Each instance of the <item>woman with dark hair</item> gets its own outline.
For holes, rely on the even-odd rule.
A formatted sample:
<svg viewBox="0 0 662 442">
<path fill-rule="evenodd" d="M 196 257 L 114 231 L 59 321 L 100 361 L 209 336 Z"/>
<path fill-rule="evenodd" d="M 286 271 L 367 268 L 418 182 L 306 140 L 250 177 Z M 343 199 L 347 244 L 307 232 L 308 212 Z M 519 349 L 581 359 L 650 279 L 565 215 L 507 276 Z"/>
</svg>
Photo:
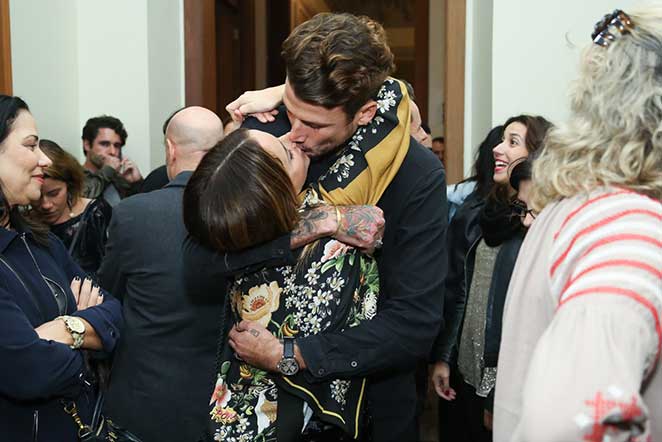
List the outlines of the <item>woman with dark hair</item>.
<svg viewBox="0 0 662 442">
<path fill-rule="evenodd" d="M 78 440 L 79 423 L 89 423 L 96 396 L 91 388 L 82 350 L 92 350 L 111 353 L 118 339 L 122 320 L 120 303 L 93 285 L 69 255 L 59 240 L 48 233 L 48 229 L 23 216 L 23 207 L 39 199 L 45 173 L 51 162 L 39 147 L 35 122 L 25 102 L 19 98 L 0 95 L 0 322 L 3 328 L 0 339 L 0 426 L 4 440 L 15 441 Z"/>
<path fill-rule="evenodd" d="M 187 229 L 199 242 L 220 252 L 230 252 L 245 249 L 290 232 L 298 221 L 300 204 L 297 195 L 304 186 L 309 158 L 295 146 L 260 131 L 240 129 L 229 135 L 207 154 L 191 178 L 184 195 L 184 216 Z M 228 319 L 236 326 L 243 320 L 257 321 L 283 341 L 331 329 L 339 331 L 375 316 L 378 291 L 378 276 L 375 262 L 368 256 L 332 238 L 326 238 L 301 249 L 297 266 L 263 270 L 238 276 L 228 292 L 232 315 Z M 225 343 L 212 404 L 215 441 L 247 434 L 260 435 L 269 440 L 278 433 L 278 440 L 300 440 L 301 424 L 288 428 L 292 421 L 308 424 L 312 414 L 316 415 L 311 431 L 317 431 L 316 426 L 334 426 L 337 438 L 342 438 L 342 431 L 354 435 L 359 431 L 364 379 L 336 379 L 331 381 L 310 383 L 302 372 L 289 372 L 283 367 L 275 374 L 241 362 L 232 356 L 232 349 Z M 317 191 L 311 188 L 305 194 L 304 207 L 324 204 Z M 303 416 L 295 417 L 305 409 Z"/>
<path fill-rule="evenodd" d="M 53 141 L 43 139 L 38 142 L 41 150 L 53 162 L 45 171 L 40 199 L 32 204 L 37 216 L 50 226 L 51 230 L 64 244 L 73 258 L 85 272 L 94 275 L 99 268 L 104 254 L 107 237 L 107 229 L 112 213 L 111 207 L 103 198 L 91 199 L 81 197 L 85 178 L 83 169 L 76 159 Z"/>
<path fill-rule="evenodd" d="M 476 158 L 472 170 L 473 175 L 463 180 L 456 184 L 448 186 L 447 191 L 449 224 L 452 220 L 459 208 L 472 194 L 474 198 L 484 199 L 491 190 L 494 183 L 493 177 L 494 169 L 494 161 L 493 148 L 501 142 L 503 131 L 503 126 L 495 126 L 488 134 L 476 151 Z"/>
<path fill-rule="evenodd" d="M 452 404 L 440 402 L 440 441 L 489 441 L 491 437 L 491 401 L 486 399 L 493 394 L 501 329 L 501 315 L 509 280 L 525 231 L 518 218 L 513 216 L 511 205 L 516 193 L 508 184 L 508 167 L 540 149 L 546 132 L 551 125 L 546 119 L 536 116 L 521 115 L 507 119 L 499 143 L 492 148 L 493 163 L 491 188 L 483 185 L 485 180 L 478 181 L 483 195 L 473 194 L 459 209 L 449 228 L 449 270 L 446 282 L 445 326 L 433 350 L 434 371 L 433 380 L 438 395 L 447 401 L 456 401 Z"/>
</svg>

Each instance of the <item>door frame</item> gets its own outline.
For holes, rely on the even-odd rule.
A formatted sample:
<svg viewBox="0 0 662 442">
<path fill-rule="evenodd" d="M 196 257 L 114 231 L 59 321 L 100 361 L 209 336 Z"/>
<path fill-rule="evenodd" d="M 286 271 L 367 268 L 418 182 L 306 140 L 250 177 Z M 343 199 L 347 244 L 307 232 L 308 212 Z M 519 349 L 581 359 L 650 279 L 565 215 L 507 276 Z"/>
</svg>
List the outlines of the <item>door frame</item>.
<svg viewBox="0 0 662 442">
<path fill-rule="evenodd" d="M 444 88 L 445 103 L 444 108 L 444 124 L 446 155 L 446 175 L 447 183 L 456 183 L 464 179 L 464 132 L 465 92 L 465 57 L 466 35 L 466 0 L 446 0 L 445 5 L 445 34 L 446 46 L 444 68 L 446 72 Z"/>
<path fill-rule="evenodd" d="M 13 87 L 11 60 L 11 47 L 10 24 L 9 0 L 0 0 L 0 94 L 12 95 L 13 91 Z"/>
</svg>

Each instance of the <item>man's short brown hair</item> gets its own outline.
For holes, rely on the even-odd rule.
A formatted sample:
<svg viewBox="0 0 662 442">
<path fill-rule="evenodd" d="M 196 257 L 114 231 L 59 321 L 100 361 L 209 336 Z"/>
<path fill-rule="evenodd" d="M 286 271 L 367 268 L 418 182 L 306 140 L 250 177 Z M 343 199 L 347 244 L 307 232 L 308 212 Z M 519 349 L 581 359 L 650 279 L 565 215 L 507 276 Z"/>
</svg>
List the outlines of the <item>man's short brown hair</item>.
<svg viewBox="0 0 662 442">
<path fill-rule="evenodd" d="M 395 70 L 394 57 L 387 43 L 386 33 L 381 25 L 368 17 L 342 13 L 320 13 L 297 27 L 284 42 L 282 53 L 286 66 L 288 81 L 296 96 L 303 101 L 330 109 L 341 105 L 348 117 L 352 118 L 363 105 L 376 95 L 384 81 Z"/>
</svg>

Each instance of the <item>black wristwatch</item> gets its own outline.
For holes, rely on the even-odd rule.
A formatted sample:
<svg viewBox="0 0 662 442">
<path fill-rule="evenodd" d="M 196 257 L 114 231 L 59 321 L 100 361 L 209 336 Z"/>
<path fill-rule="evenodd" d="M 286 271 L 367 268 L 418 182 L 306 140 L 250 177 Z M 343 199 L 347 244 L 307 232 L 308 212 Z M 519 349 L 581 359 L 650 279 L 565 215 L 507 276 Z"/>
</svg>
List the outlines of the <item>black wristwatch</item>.
<svg viewBox="0 0 662 442">
<path fill-rule="evenodd" d="M 295 374 L 299 371 L 299 366 L 295 358 L 294 345 L 294 337 L 283 337 L 283 355 L 281 359 L 278 364 L 278 369 L 280 373 L 286 376 L 291 376 Z"/>
</svg>

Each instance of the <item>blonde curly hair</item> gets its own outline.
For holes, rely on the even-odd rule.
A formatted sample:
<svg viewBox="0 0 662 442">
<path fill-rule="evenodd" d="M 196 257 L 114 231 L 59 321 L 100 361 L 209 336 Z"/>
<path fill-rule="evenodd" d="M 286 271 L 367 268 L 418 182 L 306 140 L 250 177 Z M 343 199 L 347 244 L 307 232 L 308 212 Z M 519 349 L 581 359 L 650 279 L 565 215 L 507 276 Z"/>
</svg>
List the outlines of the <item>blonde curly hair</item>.
<svg viewBox="0 0 662 442">
<path fill-rule="evenodd" d="M 621 35 L 617 33 L 614 41 L 606 48 L 592 43 L 582 54 L 579 79 L 574 83 L 571 106 L 572 113 L 569 121 L 556 127 L 548 133 L 543 151 L 534 163 L 531 205 L 539 211 L 549 203 L 562 198 L 589 192 L 601 186 L 616 186 L 629 189 L 662 200 L 662 5 L 656 5 L 628 13 L 635 27 L 629 34 Z"/>
</svg>

